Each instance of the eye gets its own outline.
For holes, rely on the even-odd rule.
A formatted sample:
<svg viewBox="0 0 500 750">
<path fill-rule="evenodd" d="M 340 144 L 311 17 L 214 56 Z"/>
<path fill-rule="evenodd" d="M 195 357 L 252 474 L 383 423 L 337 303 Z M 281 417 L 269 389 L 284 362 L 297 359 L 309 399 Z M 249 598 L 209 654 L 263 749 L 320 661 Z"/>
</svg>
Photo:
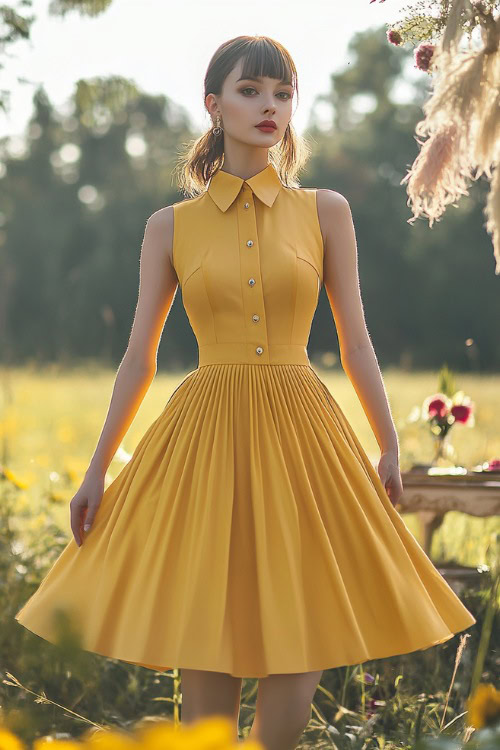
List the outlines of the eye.
<svg viewBox="0 0 500 750">
<path fill-rule="evenodd" d="M 283 98 L 283 100 L 287 100 L 291 98 L 292 95 L 288 92 L 284 91 L 278 93 L 280 94 L 284 94 L 284 97 L 279 98 Z M 245 88 L 241 90 L 241 93 L 246 96 L 248 95 L 244 93 L 247 91 L 255 91 L 257 90 L 253 87 L 245 87 Z"/>
</svg>

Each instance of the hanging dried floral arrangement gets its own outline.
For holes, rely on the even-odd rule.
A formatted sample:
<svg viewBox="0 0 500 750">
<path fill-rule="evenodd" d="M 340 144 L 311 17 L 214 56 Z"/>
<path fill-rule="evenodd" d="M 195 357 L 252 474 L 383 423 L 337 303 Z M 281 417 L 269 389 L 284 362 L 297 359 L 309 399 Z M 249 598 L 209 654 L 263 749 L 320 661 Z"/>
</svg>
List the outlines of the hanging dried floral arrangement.
<svg viewBox="0 0 500 750">
<path fill-rule="evenodd" d="M 429 0 L 426 5 L 422 1 L 413 6 L 414 13 L 389 29 L 387 36 L 389 42 L 398 45 L 408 41 L 421 42 L 415 50 L 415 67 L 432 74 L 433 88 L 430 96 L 423 106 L 425 118 L 416 125 L 416 136 L 429 137 L 425 141 L 415 138 L 422 148 L 401 184 L 407 183 L 408 204 L 414 213 L 408 223 L 413 223 L 421 214 L 428 217 L 430 226 L 442 216 L 448 204 L 456 205 L 461 195 L 467 195 L 470 184 L 484 174 L 491 184 L 484 211 L 486 218 L 486 229 L 492 236 L 494 255 L 496 261 L 495 274 L 500 275 L 500 176 L 498 167 L 500 156 L 500 24 L 499 3 L 492 0 Z M 482 42 L 474 48 L 471 41 L 473 29 L 480 26 Z M 466 49 L 459 47 L 465 34 L 469 39 Z"/>
</svg>

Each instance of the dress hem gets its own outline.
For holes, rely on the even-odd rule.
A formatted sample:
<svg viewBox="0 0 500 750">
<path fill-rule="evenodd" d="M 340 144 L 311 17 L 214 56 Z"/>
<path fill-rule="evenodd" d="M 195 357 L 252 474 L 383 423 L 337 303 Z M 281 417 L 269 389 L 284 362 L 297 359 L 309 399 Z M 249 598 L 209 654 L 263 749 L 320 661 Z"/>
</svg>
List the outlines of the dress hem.
<svg viewBox="0 0 500 750">
<path fill-rule="evenodd" d="M 449 631 L 446 635 L 422 645 L 413 646 L 403 651 L 366 656 L 359 660 L 339 663 L 329 663 L 325 666 L 318 665 L 312 666 L 302 666 L 298 669 L 278 668 L 266 673 L 252 674 L 238 674 L 219 667 L 211 668 L 207 666 L 201 667 L 192 664 L 174 667 L 170 666 L 166 667 L 155 666 L 136 660 L 130 660 L 116 655 L 108 654 L 89 648 L 82 648 L 82 650 L 102 656 L 106 658 L 113 659 L 162 673 L 175 669 L 194 669 L 202 671 L 211 671 L 230 675 L 237 678 L 248 679 L 262 679 L 272 674 L 292 674 L 332 669 L 348 666 L 355 666 L 369 661 L 405 655 L 424 650 L 446 642 L 458 633 L 462 632 L 476 623 L 476 618 L 472 623 L 453 631 Z M 53 641 L 40 635 L 16 618 L 21 625 L 33 633 L 57 646 Z"/>
</svg>

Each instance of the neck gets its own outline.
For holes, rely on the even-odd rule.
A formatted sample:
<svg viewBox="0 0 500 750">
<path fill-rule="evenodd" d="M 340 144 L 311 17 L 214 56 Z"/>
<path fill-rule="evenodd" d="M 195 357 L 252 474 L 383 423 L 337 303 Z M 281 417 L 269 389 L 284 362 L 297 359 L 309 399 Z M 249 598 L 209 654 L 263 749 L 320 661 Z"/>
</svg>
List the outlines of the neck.
<svg viewBox="0 0 500 750">
<path fill-rule="evenodd" d="M 221 170 L 242 178 L 244 180 L 249 179 L 266 168 L 269 164 L 268 153 L 268 148 L 260 148 L 243 144 L 238 144 L 238 148 L 236 148 L 226 140 L 224 146 L 224 160 Z"/>
</svg>

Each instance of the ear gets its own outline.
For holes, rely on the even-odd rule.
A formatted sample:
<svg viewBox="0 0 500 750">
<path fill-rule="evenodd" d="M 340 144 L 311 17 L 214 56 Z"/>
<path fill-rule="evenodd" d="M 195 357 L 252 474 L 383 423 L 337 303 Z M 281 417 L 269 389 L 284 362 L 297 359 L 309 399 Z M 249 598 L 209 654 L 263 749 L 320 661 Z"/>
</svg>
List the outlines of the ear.
<svg viewBox="0 0 500 750">
<path fill-rule="evenodd" d="M 205 104 L 208 111 L 210 115 L 214 116 L 218 109 L 218 105 L 217 100 L 214 94 L 210 93 L 205 97 Z"/>
</svg>

